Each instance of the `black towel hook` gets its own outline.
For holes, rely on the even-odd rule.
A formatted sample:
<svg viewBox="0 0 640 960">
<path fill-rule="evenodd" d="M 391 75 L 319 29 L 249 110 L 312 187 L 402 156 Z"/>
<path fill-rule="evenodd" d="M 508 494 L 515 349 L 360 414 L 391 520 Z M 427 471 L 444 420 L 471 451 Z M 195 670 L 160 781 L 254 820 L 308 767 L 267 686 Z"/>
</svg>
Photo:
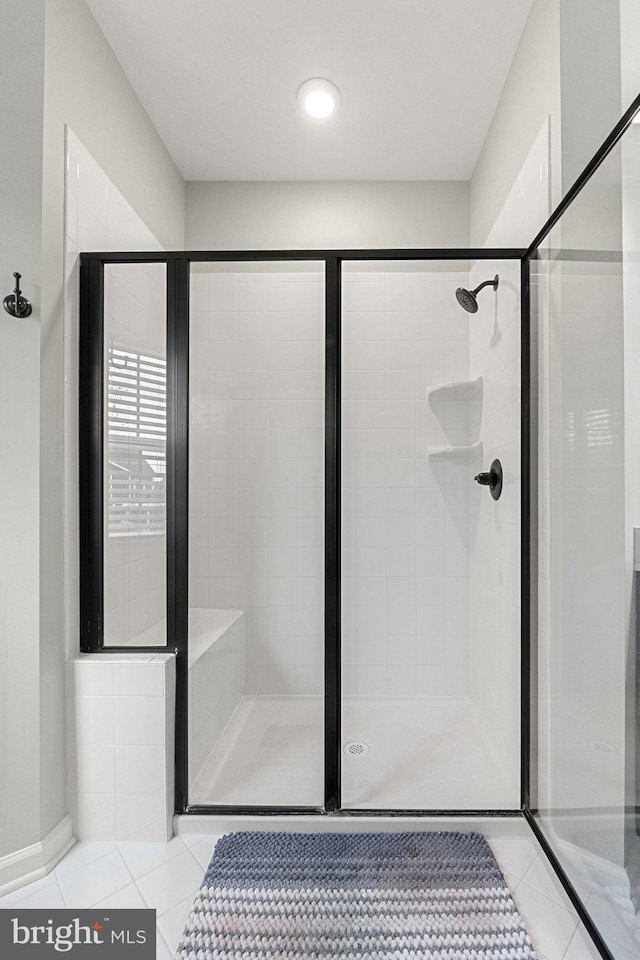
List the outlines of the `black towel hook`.
<svg viewBox="0 0 640 960">
<path fill-rule="evenodd" d="M 3 303 L 5 311 L 15 318 L 25 318 L 30 316 L 32 312 L 32 305 L 22 294 L 20 287 L 21 274 L 17 272 L 13 273 L 16 283 L 13 294 L 8 295 L 4 298 Z"/>
</svg>

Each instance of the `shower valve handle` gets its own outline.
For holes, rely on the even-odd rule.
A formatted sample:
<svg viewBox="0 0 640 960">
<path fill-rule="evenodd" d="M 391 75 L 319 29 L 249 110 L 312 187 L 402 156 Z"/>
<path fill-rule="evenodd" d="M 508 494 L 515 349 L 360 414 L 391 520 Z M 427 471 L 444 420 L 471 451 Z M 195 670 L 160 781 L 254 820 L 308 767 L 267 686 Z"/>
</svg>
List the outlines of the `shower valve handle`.
<svg viewBox="0 0 640 960">
<path fill-rule="evenodd" d="M 494 500 L 498 500 L 501 494 L 503 485 L 503 474 L 501 462 L 496 459 L 492 463 L 489 471 L 477 474 L 474 478 L 477 483 L 489 487 L 491 495 Z"/>
<path fill-rule="evenodd" d="M 491 472 L 481 472 L 474 477 L 475 481 L 481 485 L 489 486 L 494 482 L 495 478 L 495 474 Z"/>
</svg>

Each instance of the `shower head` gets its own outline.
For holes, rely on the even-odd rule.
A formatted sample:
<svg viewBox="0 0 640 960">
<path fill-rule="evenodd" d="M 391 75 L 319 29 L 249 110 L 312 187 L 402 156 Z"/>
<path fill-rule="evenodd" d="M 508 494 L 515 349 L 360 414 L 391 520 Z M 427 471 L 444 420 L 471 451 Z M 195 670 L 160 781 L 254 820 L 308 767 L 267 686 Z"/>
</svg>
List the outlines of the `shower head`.
<svg viewBox="0 0 640 960">
<path fill-rule="evenodd" d="M 478 311 L 477 295 L 480 290 L 489 285 L 496 291 L 499 283 L 499 277 L 497 274 L 493 280 L 489 280 L 482 283 L 472 291 L 462 288 L 457 288 L 455 294 L 458 302 L 468 313 L 474 313 Z"/>
</svg>

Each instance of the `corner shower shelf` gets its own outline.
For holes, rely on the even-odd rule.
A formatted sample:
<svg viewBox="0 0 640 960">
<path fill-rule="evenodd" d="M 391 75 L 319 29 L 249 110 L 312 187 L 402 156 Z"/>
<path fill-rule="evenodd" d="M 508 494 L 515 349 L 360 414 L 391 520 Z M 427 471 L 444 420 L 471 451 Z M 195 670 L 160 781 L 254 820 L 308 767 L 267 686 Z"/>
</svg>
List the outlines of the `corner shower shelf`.
<svg viewBox="0 0 640 960">
<path fill-rule="evenodd" d="M 483 377 L 480 376 L 474 380 L 468 381 L 455 381 L 437 385 L 432 387 L 427 390 L 427 396 L 429 400 L 470 400 L 483 389 Z"/>
<path fill-rule="evenodd" d="M 443 446 L 429 446 L 427 449 L 428 458 L 433 459 L 446 460 L 469 461 L 482 455 L 483 451 L 483 441 L 479 441 L 471 445 Z"/>
</svg>

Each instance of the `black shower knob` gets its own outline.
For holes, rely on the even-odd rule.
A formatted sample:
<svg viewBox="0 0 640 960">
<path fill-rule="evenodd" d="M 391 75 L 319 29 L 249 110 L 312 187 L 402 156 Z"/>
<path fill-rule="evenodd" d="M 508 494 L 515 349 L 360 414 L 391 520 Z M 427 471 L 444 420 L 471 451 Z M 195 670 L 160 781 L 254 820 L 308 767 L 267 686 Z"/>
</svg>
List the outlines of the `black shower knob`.
<svg viewBox="0 0 640 960">
<path fill-rule="evenodd" d="M 501 464 L 499 460 L 495 459 L 492 463 L 489 471 L 477 474 L 474 478 L 480 485 L 489 486 L 491 495 L 494 500 L 499 500 L 502 491 L 503 481 L 503 473 Z"/>
</svg>

